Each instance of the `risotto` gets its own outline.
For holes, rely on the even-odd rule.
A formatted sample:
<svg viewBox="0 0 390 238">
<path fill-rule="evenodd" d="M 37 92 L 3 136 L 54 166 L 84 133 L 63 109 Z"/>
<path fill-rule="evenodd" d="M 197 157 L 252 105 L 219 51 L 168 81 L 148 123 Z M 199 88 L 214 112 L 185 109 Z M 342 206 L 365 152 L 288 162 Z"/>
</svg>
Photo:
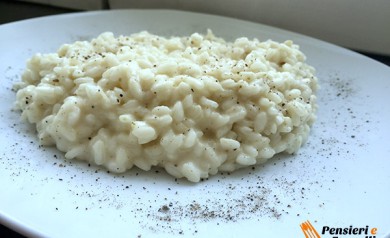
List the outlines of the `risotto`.
<svg viewBox="0 0 390 238">
<path fill-rule="evenodd" d="M 204 35 L 195 33 L 187 37 L 164 38 L 144 31 L 130 36 L 114 36 L 111 32 L 104 33 L 89 42 L 83 41 L 62 45 L 56 53 L 37 54 L 30 59 L 18 87 L 16 105 L 22 112 L 22 118 L 35 125 L 41 145 L 54 145 L 65 154 L 65 159 L 78 159 L 106 167 L 109 171 L 121 173 L 135 166 L 148 171 L 154 166 L 162 167 L 171 175 L 178 178 L 184 177 L 193 182 L 197 182 L 220 171 L 230 171 L 264 162 L 281 152 L 295 153 L 307 139 L 312 125 L 315 119 L 317 79 L 314 74 L 314 68 L 305 63 L 305 56 L 291 40 L 279 43 L 270 40 L 263 42 L 242 37 L 232 42 L 226 42 L 209 31 Z"/>
</svg>

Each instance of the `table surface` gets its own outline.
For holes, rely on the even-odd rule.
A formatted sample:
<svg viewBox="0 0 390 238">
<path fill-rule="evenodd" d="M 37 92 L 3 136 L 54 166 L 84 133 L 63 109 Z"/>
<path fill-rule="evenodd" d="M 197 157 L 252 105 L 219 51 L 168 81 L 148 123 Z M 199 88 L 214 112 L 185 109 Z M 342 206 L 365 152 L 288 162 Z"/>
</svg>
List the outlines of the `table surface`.
<svg viewBox="0 0 390 238">
<path fill-rule="evenodd" d="M 37 17 L 57 14 L 77 12 L 77 10 L 56 7 L 38 4 L 30 3 L 15 1 L 0 1 L 0 24 Z M 12 230 L 1 224 L 0 225 L 0 237 L 20 238 L 25 237 L 17 233 Z M 381 55 L 368 53 L 369 52 L 358 52 L 367 56 L 390 66 L 390 56 Z"/>
</svg>

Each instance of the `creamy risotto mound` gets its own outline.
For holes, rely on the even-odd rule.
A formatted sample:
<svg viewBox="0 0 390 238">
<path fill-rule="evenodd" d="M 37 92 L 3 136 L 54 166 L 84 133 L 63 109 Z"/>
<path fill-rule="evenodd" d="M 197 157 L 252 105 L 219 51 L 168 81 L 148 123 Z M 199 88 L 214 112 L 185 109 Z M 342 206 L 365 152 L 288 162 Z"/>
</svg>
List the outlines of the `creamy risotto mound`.
<svg viewBox="0 0 390 238">
<path fill-rule="evenodd" d="M 89 42 L 83 41 L 62 45 L 56 53 L 35 55 L 28 62 L 17 92 L 17 107 L 22 110 L 22 118 L 35 125 L 41 145 L 54 145 L 65 154 L 66 159 L 78 159 L 106 167 L 109 171 L 121 173 L 135 166 L 149 171 L 153 165 L 163 167 L 168 173 L 177 178 L 184 177 L 193 182 L 197 182 L 220 171 L 230 171 L 264 162 L 281 152 L 295 153 L 308 138 L 310 127 L 315 120 L 317 79 L 314 75 L 314 68 L 305 63 L 305 56 L 292 41 L 278 43 L 270 40 L 263 42 L 242 37 L 228 43 L 209 32 L 205 35 L 195 33 L 190 36 L 166 38 L 144 32 L 131 35 L 115 37 L 111 32 L 104 33 Z"/>
</svg>

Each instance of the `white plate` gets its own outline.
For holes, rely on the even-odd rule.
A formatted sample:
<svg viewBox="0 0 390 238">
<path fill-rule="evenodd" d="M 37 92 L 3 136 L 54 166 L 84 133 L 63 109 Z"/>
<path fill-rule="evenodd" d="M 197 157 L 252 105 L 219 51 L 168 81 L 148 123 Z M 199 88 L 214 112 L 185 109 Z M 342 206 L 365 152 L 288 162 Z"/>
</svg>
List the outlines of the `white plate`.
<svg viewBox="0 0 390 238">
<path fill-rule="evenodd" d="M 167 237 L 179 235 L 205 237 L 241 237 L 245 235 L 261 237 L 304 237 L 299 225 L 308 219 L 320 233 L 323 226 L 336 227 L 378 227 L 377 237 L 383 236 L 390 227 L 388 198 L 390 189 L 390 108 L 388 104 L 390 85 L 390 68 L 363 56 L 333 45 L 297 34 L 254 23 L 208 15 L 166 10 L 120 10 L 116 11 L 82 13 L 40 18 L 0 26 L 0 71 L 2 76 L 0 90 L 0 192 L 0 221 L 24 234 L 57 237 Z M 230 40 L 240 36 L 256 37 L 262 40 L 271 39 L 279 41 L 290 39 L 299 44 L 307 56 L 309 63 L 316 67 L 321 86 L 318 96 L 319 105 L 318 120 L 314 126 L 308 143 L 295 156 L 282 156 L 272 160 L 267 164 L 241 170 L 230 175 L 220 174 L 198 184 L 194 184 L 181 180 L 176 181 L 158 168 L 148 172 L 134 170 L 122 175 L 109 174 L 103 169 L 72 161 L 65 161 L 62 153 L 53 148 L 40 148 L 33 128 L 19 121 L 19 113 L 11 110 L 16 95 L 11 89 L 14 82 L 18 81 L 27 59 L 37 52 L 53 52 L 63 43 L 92 38 L 104 31 L 112 31 L 117 34 L 129 34 L 144 30 L 163 35 L 187 35 L 196 31 L 205 32 L 208 27 L 217 35 Z"/>
</svg>

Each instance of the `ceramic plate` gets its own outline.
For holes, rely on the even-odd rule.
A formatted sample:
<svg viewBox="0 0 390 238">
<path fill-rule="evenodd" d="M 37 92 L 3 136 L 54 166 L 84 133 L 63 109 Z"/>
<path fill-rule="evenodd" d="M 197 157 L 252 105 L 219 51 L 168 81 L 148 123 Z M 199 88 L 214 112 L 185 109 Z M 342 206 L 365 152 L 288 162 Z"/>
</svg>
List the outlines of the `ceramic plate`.
<svg viewBox="0 0 390 238">
<path fill-rule="evenodd" d="M 330 228 L 365 228 L 368 234 L 377 227 L 376 237 L 383 237 L 390 227 L 388 198 L 390 187 L 390 108 L 388 104 L 390 87 L 390 68 L 363 56 L 328 43 L 290 32 L 254 23 L 216 16 L 168 10 L 116 10 L 52 16 L 13 23 L 0 26 L 0 69 L 1 75 L 0 98 L 0 222 L 24 234 L 31 236 L 66 237 L 170 237 L 174 236 L 191 237 L 305 237 L 300 224 L 308 220 L 323 237 L 332 236 Z M 160 169 L 155 168 L 148 172 L 135 169 L 120 175 L 113 175 L 102 168 L 64 159 L 64 154 L 55 149 L 39 146 L 33 127 L 21 122 L 19 112 L 12 109 L 16 97 L 11 85 L 19 80 L 27 59 L 37 52 L 45 53 L 54 52 L 61 44 L 90 39 L 105 31 L 111 31 L 117 34 L 129 34 L 147 30 L 154 34 L 182 36 L 197 32 L 205 33 L 209 27 L 216 35 L 229 40 L 242 36 L 263 40 L 270 39 L 281 41 L 292 39 L 308 57 L 308 63 L 316 68 L 321 88 L 318 93 L 318 119 L 313 127 L 308 143 L 295 155 L 279 156 L 265 164 L 237 171 L 231 174 L 221 173 L 199 183 L 194 184 L 181 179 L 175 180 Z"/>
</svg>

